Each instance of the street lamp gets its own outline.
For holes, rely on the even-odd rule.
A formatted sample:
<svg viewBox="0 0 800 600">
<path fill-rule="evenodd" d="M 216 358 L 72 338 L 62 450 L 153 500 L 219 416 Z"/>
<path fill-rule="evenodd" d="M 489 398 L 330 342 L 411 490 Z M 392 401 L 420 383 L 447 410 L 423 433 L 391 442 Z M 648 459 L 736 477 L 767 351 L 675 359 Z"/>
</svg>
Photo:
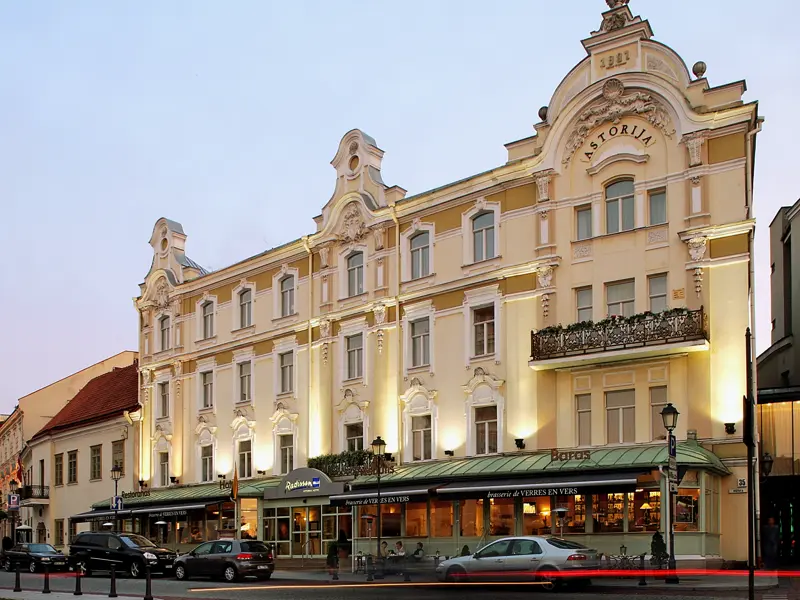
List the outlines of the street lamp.
<svg viewBox="0 0 800 600">
<path fill-rule="evenodd" d="M 16 546 L 16 533 L 15 531 L 17 515 L 17 510 L 19 509 L 12 510 L 10 505 L 9 507 L 9 511 L 11 518 L 11 535 L 12 543 Z M 9 482 L 9 486 L 11 493 L 11 495 L 15 495 L 18 489 L 18 483 L 14 478 Z"/>
<path fill-rule="evenodd" d="M 373 465 L 374 471 L 377 477 L 377 516 L 376 523 L 377 553 L 379 562 L 386 557 L 380 557 L 381 541 L 381 503 L 380 486 L 382 466 L 386 445 L 385 441 L 379 436 L 371 443 L 373 454 Z M 381 575 L 382 577 L 383 566 L 381 568 Z"/>
<path fill-rule="evenodd" d="M 671 574 L 665 578 L 665 583 L 676 584 L 680 582 L 676 572 L 675 546 L 674 533 L 674 496 L 672 490 L 672 480 L 673 470 L 677 470 L 676 461 L 676 451 L 677 447 L 674 432 L 676 427 L 679 414 L 678 410 L 669 402 L 662 410 L 660 414 L 662 418 L 663 424 L 668 433 L 667 441 L 669 462 L 674 464 L 670 464 L 667 493 L 668 505 L 668 520 L 667 522 L 670 546 L 669 551 L 668 568 Z"/>
<path fill-rule="evenodd" d="M 772 456 L 769 452 L 765 452 L 761 459 L 761 474 L 763 479 L 768 478 L 771 473 L 774 462 L 774 458 Z"/>
<path fill-rule="evenodd" d="M 116 499 L 118 496 L 118 483 L 122 476 L 122 469 L 120 465 L 114 464 L 111 469 L 111 476 L 115 486 L 114 501 L 114 513 L 115 515 L 114 524 L 118 531 L 120 530 L 118 519 L 118 504 Z"/>
</svg>

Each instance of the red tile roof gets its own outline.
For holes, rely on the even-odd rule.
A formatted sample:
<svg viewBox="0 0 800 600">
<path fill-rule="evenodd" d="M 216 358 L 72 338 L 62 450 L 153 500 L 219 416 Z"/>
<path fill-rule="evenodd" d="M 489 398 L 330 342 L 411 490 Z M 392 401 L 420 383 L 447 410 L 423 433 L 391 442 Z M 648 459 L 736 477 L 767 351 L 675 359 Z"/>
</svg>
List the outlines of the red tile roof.
<svg viewBox="0 0 800 600">
<path fill-rule="evenodd" d="M 116 368 L 91 380 L 31 439 L 36 439 L 47 434 L 76 428 L 120 416 L 126 411 L 132 412 L 138 409 L 138 361 L 128 366 Z"/>
</svg>

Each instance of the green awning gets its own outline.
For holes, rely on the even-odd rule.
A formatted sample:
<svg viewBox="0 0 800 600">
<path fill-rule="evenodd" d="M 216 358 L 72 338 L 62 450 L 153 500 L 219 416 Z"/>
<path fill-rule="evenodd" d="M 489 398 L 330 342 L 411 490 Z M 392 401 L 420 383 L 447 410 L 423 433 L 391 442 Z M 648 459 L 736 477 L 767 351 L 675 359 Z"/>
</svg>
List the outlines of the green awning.
<svg viewBox="0 0 800 600">
<path fill-rule="evenodd" d="M 430 480 L 445 481 L 475 479 L 484 477 L 499 478 L 564 474 L 571 472 L 642 470 L 668 464 L 666 443 L 657 445 L 641 445 L 621 447 L 606 447 L 589 450 L 589 459 L 553 461 L 550 452 L 505 454 L 473 458 L 465 458 L 398 466 L 393 474 L 381 475 L 381 483 L 387 485 L 398 485 Z M 711 471 L 724 476 L 731 473 L 717 456 L 692 440 L 678 443 L 677 460 L 679 465 L 691 468 Z M 351 486 L 371 485 L 376 482 L 375 476 L 358 477 Z"/>
</svg>

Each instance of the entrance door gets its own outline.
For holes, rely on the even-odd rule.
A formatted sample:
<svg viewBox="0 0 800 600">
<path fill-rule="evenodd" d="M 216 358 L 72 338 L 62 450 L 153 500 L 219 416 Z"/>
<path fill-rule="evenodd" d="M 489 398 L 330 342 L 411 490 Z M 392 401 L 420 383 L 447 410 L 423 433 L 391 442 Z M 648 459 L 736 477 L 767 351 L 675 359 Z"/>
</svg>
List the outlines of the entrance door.
<svg viewBox="0 0 800 600">
<path fill-rule="evenodd" d="M 47 536 L 46 527 L 43 522 L 39 522 L 37 526 L 37 543 L 47 543 Z"/>
<path fill-rule="evenodd" d="M 308 508 L 304 506 L 302 507 L 292 507 L 292 557 L 300 557 L 310 554 L 308 547 Z"/>
<path fill-rule="evenodd" d="M 800 476 L 773 476 L 761 484 L 761 521 L 762 527 L 766 525 L 769 518 L 774 518 L 779 529 L 780 534 L 779 553 L 779 562 L 785 566 L 792 566 L 800 564 L 800 490 Z"/>
</svg>

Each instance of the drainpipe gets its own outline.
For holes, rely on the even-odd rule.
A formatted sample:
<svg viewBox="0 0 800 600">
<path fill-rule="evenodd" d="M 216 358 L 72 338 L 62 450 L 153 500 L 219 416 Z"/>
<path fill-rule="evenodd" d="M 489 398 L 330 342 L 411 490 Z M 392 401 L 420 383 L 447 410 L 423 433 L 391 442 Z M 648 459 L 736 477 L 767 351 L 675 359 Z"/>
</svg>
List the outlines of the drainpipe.
<svg viewBox="0 0 800 600">
<path fill-rule="evenodd" d="M 401 268 L 400 241 L 399 224 L 395 205 L 391 205 L 391 216 L 395 226 L 395 260 L 396 264 L 395 275 L 396 279 L 395 286 L 395 317 L 397 358 L 396 393 L 396 399 L 398 446 L 398 456 L 395 461 L 402 463 L 402 454 L 403 428 L 402 411 L 399 400 L 401 384 L 403 373 L 402 336 L 400 326 L 400 302 Z"/>
<path fill-rule="evenodd" d="M 307 337 L 308 370 L 307 401 L 310 406 L 311 401 L 312 381 L 313 377 L 312 366 L 312 335 L 313 331 L 312 327 L 313 307 L 313 255 L 308 240 L 308 236 L 303 236 L 302 240 L 303 246 L 308 255 L 308 294 Z M 308 458 L 309 439 L 307 439 L 306 448 L 306 465 Z M 308 438 L 310 437 L 310 427 L 306 434 Z M 273 455 L 276 451 L 273 447 Z"/>
</svg>

